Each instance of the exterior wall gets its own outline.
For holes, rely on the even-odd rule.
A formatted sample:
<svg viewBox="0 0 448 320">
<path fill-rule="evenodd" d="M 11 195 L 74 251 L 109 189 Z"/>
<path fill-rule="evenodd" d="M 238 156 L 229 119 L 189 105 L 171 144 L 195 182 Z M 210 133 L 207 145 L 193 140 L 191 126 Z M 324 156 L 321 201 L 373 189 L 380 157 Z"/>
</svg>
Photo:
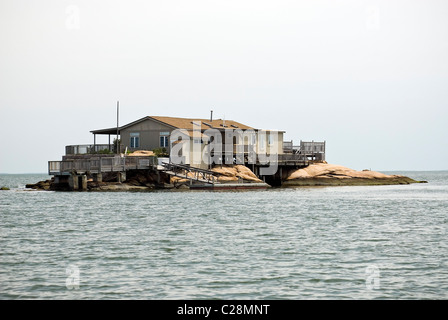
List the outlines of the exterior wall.
<svg viewBox="0 0 448 320">
<path fill-rule="evenodd" d="M 202 169 L 208 169 L 209 165 L 202 161 L 202 156 L 203 152 L 207 145 L 203 144 L 198 144 L 200 145 L 195 148 L 193 139 L 192 138 L 190 145 L 189 164 L 193 167 L 199 168 Z M 193 163 L 193 162 L 195 158 L 197 162 L 199 158 L 200 160 L 201 158 L 201 163 Z"/>
<path fill-rule="evenodd" d="M 285 152 L 283 151 L 284 133 L 282 132 L 278 132 L 277 143 L 278 149 L 277 147 L 277 152 L 278 154 L 282 154 Z"/>
<path fill-rule="evenodd" d="M 127 147 L 130 151 L 139 150 L 153 150 L 156 148 L 160 148 L 160 137 L 162 132 L 171 134 L 173 128 L 150 119 L 148 119 L 122 130 L 121 131 L 121 144 L 123 149 Z M 195 145 L 193 138 L 191 138 L 189 145 L 184 145 L 182 149 L 182 155 L 185 156 L 186 163 L 193 166 L 206 169 L 209 166 L 203 162 L 200 164 L 193 164 L 193 159 L 201 159 L 205 145 L 203 144 Z M 276 144 L 277 150 L 271 150 L 275 145 L 270 146 L 268 143 L 269 139 L 270 131 L 265 131 L 266 137 L 264 148 L 261 148 L 261 141 L 257 140 L 257 152 L 270 154 L 275 152 L 278 154 L 283 154 L 283 132 L 277 132 L 277 139 Z M 131 148 L 131 133 L 139 133 L 139 148 Z M 171 152 L 170 143 L 168 140 L 168 147 L 166 147 L 169 154 Z M 226 140 L 224 132 L 222 136 L 223 147 Z M 248 144 L 247 139 L 244 139 L 244 145 Z M 236 145 L 234 145 L 234 154 L 236 154 Z M 256 135 L 258 140 L 259 138 L 258 133 Z"/>
<path fill-rule="evenodd" d="M 257 153 L 263 153 L 272 154 L 276 153 L 279 154 L 283 154 L 283 132 L 276 132 L 277 134 L 277 138 L 275 142 L 277 142 L 271 145 L 268 143 L 269 139 L 270 134 L 271 136 L 271 131 L 265 131 L 265 140 L 264 142 L 259 139 L 263 139 L 258 135 L 257 136 Z"/>
<path fill-rule="evenodd" d="M 160 148 L 160 132 L 168 132 L 170 135 L 173 130 L 171 127 L 157 122 L 149 119 L 122 130 L 121 131 L 121 145 L 128 148 L 128 150 L 134 151 L 135 150 L 153 150 L 156 148 Z M 140 144 L 138 148 L 131 148 L 131 133 L 139 133 L 139 140 Z M 167 151 L 170 152 L 170 146 L 168 141 L 168 147 L 166 147 Z M 169 134 L 168 137 L 169 140 Z"/>
</svg>

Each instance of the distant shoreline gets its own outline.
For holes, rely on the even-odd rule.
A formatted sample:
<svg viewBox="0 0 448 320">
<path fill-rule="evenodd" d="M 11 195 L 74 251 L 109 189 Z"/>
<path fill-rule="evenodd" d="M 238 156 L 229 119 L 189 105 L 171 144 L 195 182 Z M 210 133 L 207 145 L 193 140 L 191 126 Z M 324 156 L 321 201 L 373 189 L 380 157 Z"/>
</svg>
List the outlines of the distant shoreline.
<svg viewBox="0 0 448 320">
<path fill-rule="evenodd" d="M 0 173 L 0 175 L 44 175 L 51 176 L 48 173 Z"/>
</svg>

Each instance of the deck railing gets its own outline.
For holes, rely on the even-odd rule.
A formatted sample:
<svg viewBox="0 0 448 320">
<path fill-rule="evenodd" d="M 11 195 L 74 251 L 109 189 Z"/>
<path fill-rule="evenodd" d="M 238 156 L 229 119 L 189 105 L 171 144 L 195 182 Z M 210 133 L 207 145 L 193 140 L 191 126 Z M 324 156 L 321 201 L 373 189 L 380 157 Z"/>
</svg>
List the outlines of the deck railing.
<svg viewBox="0 0 448 320">
<path fill-rule="evenodd" d="M 116 153 L 116 146 L 113 144 L 95 144 L 91 145 L 89 144 L 86 144 L 82 145 L 69 145 L 65 147 L 65 154 L 68 155 L 73 155 L 94 154 L 101 154 Z M 121 145 L 120 146 L 120 151 L 122 154 L 125 150 L 125 146 Z"/>
<path fill-rule="evenodd" d="M 291 141 L 283 141 L 283 152 L 286 154 L 291 154 L 300 155 L 304 157 L 309 157 L 316 160 L 325 160 L 326 145 L 325 141 L 321 142 L 317 141 L 300 141 L 300 145 L 294 146 L 292 139 Z"/>
<path fill-rule="evenodd" d="M 311 142 L 301 141 L 300 144 L 300 151 L 302 151 L 304 153 L 325 153 L 325 140 L 324 142 L 320 142 L 312 141 Z"/>
<path fill-rule="evenodd" d="M 88 159 L 78 159 L 58 161 L 48 161 L 48 169 L 49 175 L 66 175 L 74 173 L 85 173 L 89 172 L 91 173 L 116 172 L 120 172 L 135 169 L 149 169 L 158 165 L 157 157 L 128 157 L 115 156 L 111 157 L 92 157 Z"/>
</svg>

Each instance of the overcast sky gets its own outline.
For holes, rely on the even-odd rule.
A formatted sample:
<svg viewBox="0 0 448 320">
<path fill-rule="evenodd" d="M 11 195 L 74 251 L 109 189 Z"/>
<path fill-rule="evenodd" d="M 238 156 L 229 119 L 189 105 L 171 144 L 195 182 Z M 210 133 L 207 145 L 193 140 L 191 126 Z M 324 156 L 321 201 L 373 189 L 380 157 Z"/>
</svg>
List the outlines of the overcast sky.
<svg viewBox="0 0 448 320">
<path fill-rule="evenodd" d="M 286 140 L 327 140 L 327 162 L 361 170 L 367 168 L 380 171 L 397 170 L 447 170 L 448 163 L 448 0 L 379 0 L 375 1 L 299 0 L 224 0 L 219 1 L 207 0 L 125 1 L 1 0 L 0 5 L 0 173 L 47 172 L 47 160 L 60 160 L 66 145 L 94 143 L 90 130 L 116 126 L 116 100 L 120 101 L 121 125 L 149 115 L 207 118 L 212 108 L 216 118 L 232 119 L 257 128 L 286 130 Z"/>
</svg>

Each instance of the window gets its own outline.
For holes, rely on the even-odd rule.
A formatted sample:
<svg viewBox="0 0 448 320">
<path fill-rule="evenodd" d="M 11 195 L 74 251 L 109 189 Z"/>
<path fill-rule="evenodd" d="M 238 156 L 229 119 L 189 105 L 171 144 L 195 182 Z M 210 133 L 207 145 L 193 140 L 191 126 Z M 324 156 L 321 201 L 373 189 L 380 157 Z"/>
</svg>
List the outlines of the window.
<svg viewBox="0 0 448 320">
<path fill-rule="evenodd" d="M 130 147 L 133 148 L 138 148 L 140 147 L 139 134 L 140 133 L 130 133 Z"/>
<path fill-rule="evenodd" d="M 165 148 L 169 146 L 169 136 L 160 136 L 160 147 L 165 147 Z"/>
<path fill-rule="evenodd" d="M 266 135 L 264 134 L 259 134 L 259 147 L 263 150 L 265 147 L 266 139 Z"/>
<path fill-rule="evenodd" d="M 169 146 L 169 140 L 170 132 L 160 132 L 160 147 L 165 148 Z"/>
</svg>

